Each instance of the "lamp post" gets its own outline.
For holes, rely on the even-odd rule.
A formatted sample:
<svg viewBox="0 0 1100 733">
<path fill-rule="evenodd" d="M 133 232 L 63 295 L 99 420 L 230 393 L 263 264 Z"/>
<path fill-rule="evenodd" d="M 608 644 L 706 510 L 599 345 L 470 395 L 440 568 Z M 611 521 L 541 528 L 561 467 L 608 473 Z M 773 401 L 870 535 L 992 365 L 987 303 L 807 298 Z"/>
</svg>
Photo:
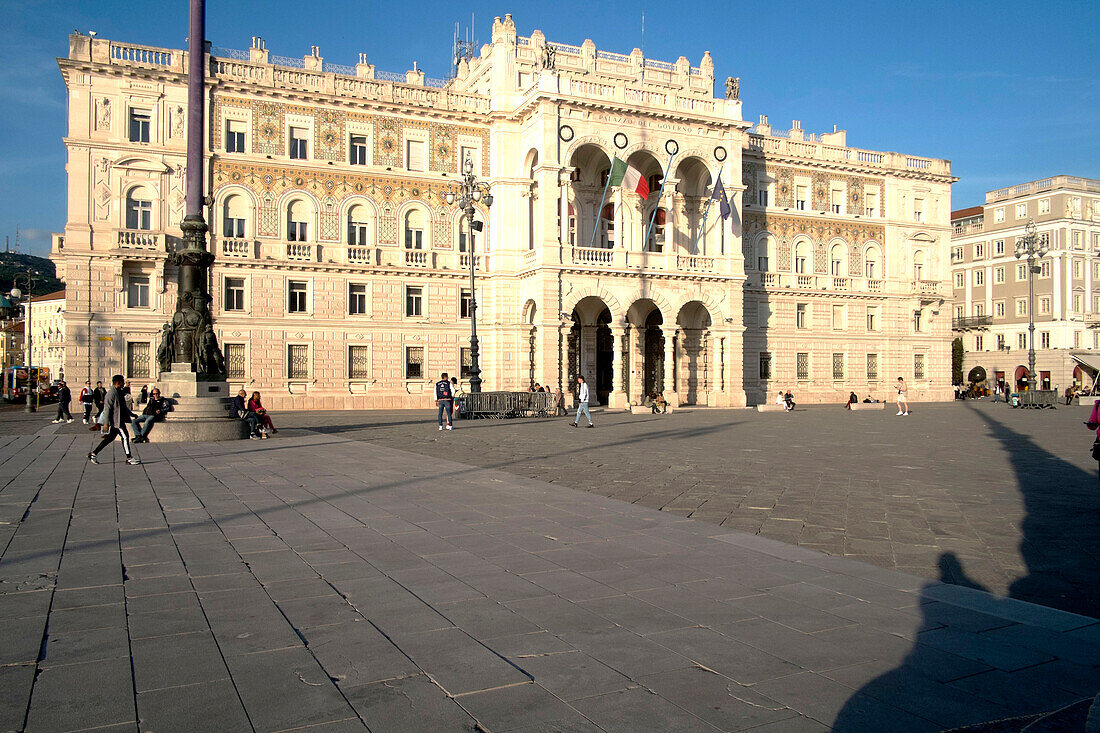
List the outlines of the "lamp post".
<svg viewBox="0 0 1100 733">
<path fill-rule="evenodd" d="M 32 355 L 31 306 L 33 298 L 33 290 L 37 282 L 32 273 L 17 273 L 13 279 L 13 287 L 10 294 L 13 301 L 19 300 L 23 295 L 21 290 L 17 287 L 20 280 L 24 281 L 27 289 L 27 299 L 24 305 L 25 312 L 24 325 L 24 345 L 26 354 L 25 361 L 27 370 L 28 384 L 25 411 L 29 413 L 37 412 L 38 386 L 38 375 L 35 371 L 32 379 Z"/>
<path fill-rule="evenodd" d="M 1037 234 L 1037 228 L 1032 219 L 1026 226 L 1026 234 L 1022 237 L 1018 238 L 1015 247 L 1015 255 L 1017 259 L 1025 259 L 1027 264 L 1028 282 L 1029 361 L 1028 390 L 1033 393 L 1036 388 L 1036 357 L 1034 341 L 1035 324 L 1034 317 L 1034 310 L 1033 275 L 1042 271 L 1038 261 L 1048 253 L 1049 247 L 1047 236 Z"/>
<path fill-rule="evenodd" d="M 469 381 L 471 393 L 480 393 L 482 381 L 480 376 L 478 339 L 476 329 L 475 253 L 473 231 L 482 231 L 482 222 L 474 222 L 475 210 L 475 203 L 480 201 L 487 208 L 492 205 L 493 199 L 488 182 L 477 180 L 473 172 L 473 161 L 468 157 L 463 164 L 463 174 L 460 181 L 444 193 L 444 199 L 448 205 L 456 205 L 466 216 L 468 228 L 468 253 L 470 269 L 471 364 Z"/>
</svg>

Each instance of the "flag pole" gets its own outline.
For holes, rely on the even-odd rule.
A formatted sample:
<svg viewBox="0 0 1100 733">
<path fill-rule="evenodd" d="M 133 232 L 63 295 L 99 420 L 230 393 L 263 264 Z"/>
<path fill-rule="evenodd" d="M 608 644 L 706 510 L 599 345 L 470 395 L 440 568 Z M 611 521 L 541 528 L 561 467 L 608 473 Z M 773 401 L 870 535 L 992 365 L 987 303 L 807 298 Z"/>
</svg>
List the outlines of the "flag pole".
<svg viewBox="0 0 1100 733">
<path fill-rule="evenodd" d="M 666 175 L 662 175 L 662 180 L 657 200 L 653 210 L 643 243 L 643 248 L 648 246 L 649 237 L 652 231 L 657 211 L 660 207 L 661 199 L 667 178 L 667 171 L 671 171 L 672 161 L 677 153 L 671 153 L 668 165 L 666 169 Z"/>
<path fill-rule="evenodd" d="M 614 158 L 613 156 L 611 169 L 608 172 L 608 177 L 604 188 L 599 207 L 597 209 L 597 214 L 590 239 L 590 248 L 594 247 L 594 240 L 604 205 L 606 201 L 606 196 L 609 186 L 612 174 L 614 170 Z"/>
<path fill-rule="evenodd" d="M 697 246 L 705 230 L 705 226 L 711 205 L 714 199 L 714 189 L 708 198 L 698 233 L 693 243 L 692 254 L 693 255 L 697 254 Z M 720 181 L 721 172 L 719 172 L 718 180 Z"/>
</svg>

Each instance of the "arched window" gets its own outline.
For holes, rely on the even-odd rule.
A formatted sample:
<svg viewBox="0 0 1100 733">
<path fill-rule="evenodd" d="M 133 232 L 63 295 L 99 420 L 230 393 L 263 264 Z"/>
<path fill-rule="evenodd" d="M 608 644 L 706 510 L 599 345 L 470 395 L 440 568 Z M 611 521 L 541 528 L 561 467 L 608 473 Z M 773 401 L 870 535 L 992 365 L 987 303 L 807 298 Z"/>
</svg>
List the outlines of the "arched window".
<svg viewBox="0 0 1100 733">
<path fill-rule="evenodd" d="M 422 209 L 414 208 L 407 212 L 404 219 L 404 239 L 406 249 L 423 249 L 426 223 L 426 218 Z"/>
<path fill-rule="evenodd" d="M 847 274 L 845 265 L 846 261 L 846 254 L 844 245 L 837 243 L 830 248 L 830 274 L 834 276 L 843 276 Z"/>
<path fill-rule="evenodd" d="M 662 208 L 658 208 L 653 219 L 652 232 L 647 243 L 646 251 L 655 252 L 662 252 L 665 239 L 665 227 L 667 219 L 667 211 Z M 648 219 L 645 223 L 648 228 L 649 224 Z"/>
<path fill-rule="evenodd" d="M 865 276 L 869 279 L 880 279 L 882 275 L 882 271 L 880 261 L 880 254 L 877 247 L 871 246 L 866 250 L 865 259 Z"/>
<path fill-rule="evenodd" d="M 244 197 L 239 195 L 232 195 L 227 197 L 223 205 L 223 236 L 227 238 L 242 238 L 246 236 L 246 226 L 247 208 Z"/>
<path fill-rule="evenodd" d="M 775 248 L 775 241 L 773 237 L 768 236 L 758 241 L 757 246 L 756 258 L 757 270 L 761 272 L 766 272 L 770 271 L 770 265 L 773 261 Z"/>
<path fill-rule="evenodd" d="M 656 174 L 653 174 L 648 177 L 647 181 L 651 193 L 659 192 L 664 177 L 659 173 Z"/>
<path fill-rule="evenodd" d="M 463 215 L 458 217 L 457 221 L 458 229 L 458 251 L 464 253 L 471 251 L 467 246 L 467 239 L 470 233 L 470 227 L 466 217 Z M 473 238 L 472 236 L 473 252 L 476 253 L 481 242 L 481 236 L 484 231 L 484 223 L 479 213 L 475 213 L 473 224 Z"/>
<path fill-rule="evenodd" d="M 309 210 L 305 201 L 298 199 L 290 202 L 287 207 L 287 240 L 303 242 L 308 240 L 308 214 Z"/>
<path fill-rule="evenodd" d="M 144 188 L 134 188 L 127 194 L 126 203 L 126 228 L 140 230 L 152 230 L 152 197 Z"/>
<path fill-rule="evenodd" d="M 796 274 L 808 274 L 810 266 L 810 244 L 805 239 L 795 244 L 794 263 L 794 269 Z"/>
<path fill-rule="evenodd" d="M 615 237 L 614 204 L 606 204 L 601 211 L 599 227 L 599 237 L 601 246 L 609 249 L 615 247 Z"/>
<path fill-rule="evenodd" d="M 370 246 L 369 227 L 369 219 L 366 206 L 361 205 L 354 205 L 349 209 L 347 217 L 348 238 L 347 243 L 352 246 Z"/>
<path fill-rule="evenodd" d="M 924 253 L 921 249 L 914 252 L 913 259 L 913 279 L 917 281 L 925 279 L 924 266 Z"/>
</svg>

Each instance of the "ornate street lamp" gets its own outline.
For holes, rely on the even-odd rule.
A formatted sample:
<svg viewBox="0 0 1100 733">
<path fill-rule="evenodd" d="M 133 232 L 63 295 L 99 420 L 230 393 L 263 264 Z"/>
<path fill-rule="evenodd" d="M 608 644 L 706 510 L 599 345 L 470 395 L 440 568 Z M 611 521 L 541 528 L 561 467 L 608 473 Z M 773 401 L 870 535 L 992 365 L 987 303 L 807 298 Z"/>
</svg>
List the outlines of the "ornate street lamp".
<svg viewBox="0 0 1100 733">
<path fill-rule="evenodd" d="M 1029 364 L 1028 388 L 1029 392 L 1034 392 L 1036 388 L 1036 357 L 1034 339 L 1035 324 L 1034 315 L 1033 275 L 1042 271 L 1038 261 L 1049 252 L 1049 246 L 1047 234 L 1039 235 L 1032 219 L 1026 226 L 1026 234 L 1022 237 L 1018 238 L 1015 247 L 1015 255 L 1017 259 L 1026 259 L 1028 271 L 1028 308 L 1029 330 L 1029 350 L 1028 354 Z"/>
<path fill-rule="evenodd" d="M 9 294 L 13 302 L 17 301 L 24 295 L 17 286 L 22 279 L 27 289 L 26 302 L 23 307 L 25 312 L 24 325 L 24 345 L 26 353 L 25 361 L 27 370 L 28 382 L 28 389 L 25 410 L 29 414 L 37 411 L 36 403 L 38 396 L 37 372 L 32 376 L 32 352 L 31 309 L 31 304 L 33 297 L 33 290 L 37 282 L 33 274 L 29 273 L 17 273 L 13 279 L 13 287 Z"/>
<path fill-rule="evenodd" d="M 466 216 L 468 227 L 467 247 L 470 266 L 471 363 L 469 383 L 471 393 L 480 393 L 482 381 L 480 376 L 478 339 L 476 331 L 476 309 L 474 231 L 482 231 L 483 227 L 482 222 L 474 222 L 475 203 L 480 202 L 487 208 L 492 205 L 493 197 L 487 182 L 477 180 L 473 172 L 474 165 L 472 159 L 468 157 L 463 164 L 463 174 L 460 181 L 444 193 L 444 199 L 448 205 L 456 205 Z"/>
</svg>

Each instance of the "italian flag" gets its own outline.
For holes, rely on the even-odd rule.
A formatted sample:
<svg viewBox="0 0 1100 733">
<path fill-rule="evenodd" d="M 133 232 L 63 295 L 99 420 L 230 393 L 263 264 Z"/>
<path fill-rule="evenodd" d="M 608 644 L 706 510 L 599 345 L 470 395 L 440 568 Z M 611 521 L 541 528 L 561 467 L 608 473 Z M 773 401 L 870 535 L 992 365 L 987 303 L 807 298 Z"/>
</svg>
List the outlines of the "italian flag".
<svg viewBox="0 0 1100 733">
<path fill-rule="evenodd" d="M 647 182 L 638 170 L 619 159 L 615 155 L 609 178 L 609 186 L 621 186 L 636 193 L 641 196 L 643 200 L 648 197 L 650 190 Z"/>
</svg>

